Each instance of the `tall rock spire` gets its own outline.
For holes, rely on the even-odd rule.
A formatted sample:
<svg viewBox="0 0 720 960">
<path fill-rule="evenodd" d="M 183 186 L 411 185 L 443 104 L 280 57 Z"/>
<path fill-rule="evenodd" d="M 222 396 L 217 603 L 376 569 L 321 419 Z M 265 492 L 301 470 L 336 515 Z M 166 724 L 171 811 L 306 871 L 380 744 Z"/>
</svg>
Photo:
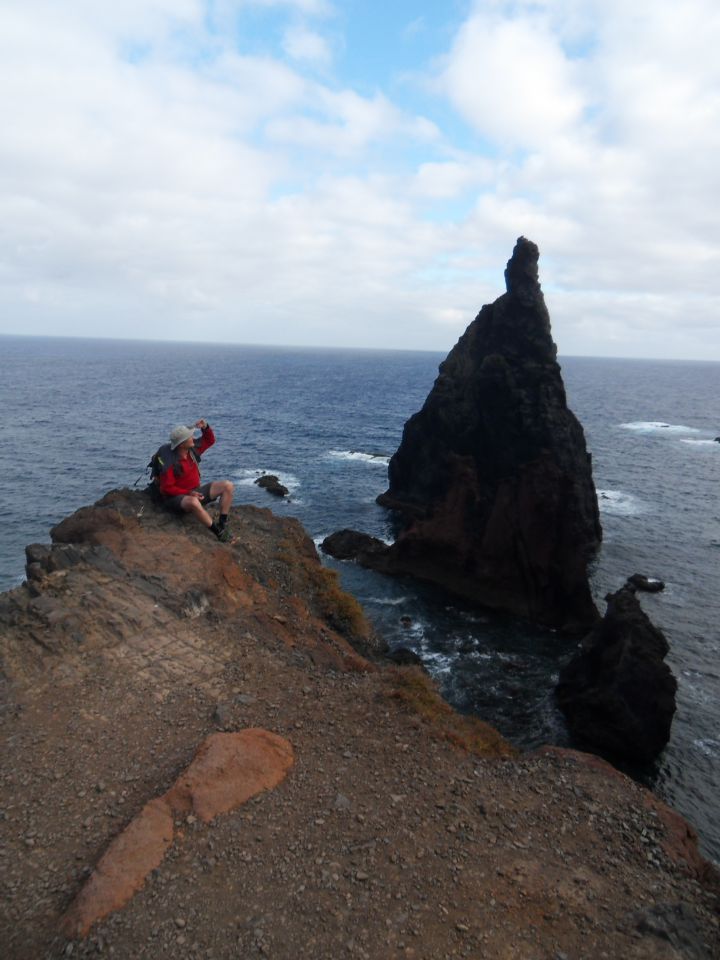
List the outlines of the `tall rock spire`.
<svg viewBox="0 0 720 960">
<path fill-rule="evenodd" d="M 436 381 L 421 410 L 406 422 L 401 443 L 389 465 L 389 489 L 378 500 L 399 513 L 402 531 L 388 553 L 374 565 L 393 573 L 407 573 L 439 584 L 451 592 L 482 605 L 511 612 L 555 628 L 582 631 L 598 618 L 587 580 L 587 563 L 602 539 L 597 501 L 583 429 L 567 405 L 548 313 L 538 279 L 538 247 L 520 237 L 505 271 L 507 293 L 482 309 L 440 367 Z"/>
</svg>

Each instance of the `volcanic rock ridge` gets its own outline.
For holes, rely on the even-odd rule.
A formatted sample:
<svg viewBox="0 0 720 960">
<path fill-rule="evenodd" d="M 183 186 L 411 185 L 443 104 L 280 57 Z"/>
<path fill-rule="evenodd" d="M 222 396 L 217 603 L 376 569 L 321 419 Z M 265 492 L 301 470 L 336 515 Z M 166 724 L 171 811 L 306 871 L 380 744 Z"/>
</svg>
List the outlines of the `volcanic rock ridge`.
<svg viewBox="0 0 720 960">
<path fill-rule="evenodd" d="M 419 667 L 389 665 L 361 609 L 320 564 L 314 545 L 299 523 L 252 507 L 233 508 L 229 519 L 238 541 L 223 545 L 195 522 L 162 511 L 145 492 L 115 491 L 54 527 L 52 545 L 29 546 L 26 583 L 0 597 L 0 646 L 3 758 L 0 770 L 0 935 L 6 960 L 109 956 L 119 960 L 272 956 L 275 960 L 482 957 L 712 958 L 717 944 L 717 876 L 699 854 L 695 832 L 678 814 L 598 758 L 554 748 L 523 757 L 486 723 L 454 714 Z"/>
</svg>

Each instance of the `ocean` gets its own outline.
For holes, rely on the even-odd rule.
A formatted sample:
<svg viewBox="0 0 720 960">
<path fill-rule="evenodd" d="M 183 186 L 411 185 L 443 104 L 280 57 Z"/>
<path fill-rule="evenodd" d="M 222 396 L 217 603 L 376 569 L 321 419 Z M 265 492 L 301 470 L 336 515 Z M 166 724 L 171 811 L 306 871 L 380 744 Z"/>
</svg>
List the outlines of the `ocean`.
<svg viewBox="0 0 720 960">
<path fill-rule="evenodd" d="M 22 583 L 26 543 L 49 541 L 49 528 L 69 513 L 119 486 L 145 485 L 144 465 L 174 425 L 206 417 L 216 430 L 217 444 L 203 457 L 203 479 L 234 479 L 237 503 L 253 503 L 299 519 L 318 545 L 327 534 L 346 526 L 391 540 L 392 517 L 374 501 L 386 487 L 388 458 L 398 446 L 405 420 L 423 404 L 444 353 L 285 348 L 122 341 L 3 337 L 0 400 L 4 421 L 4 502 L 0 548 L 0 588 L 6 590 Z M 601 610 L 604 596 L 637 572 L 665 580 L 664 593 L 642 596 L 642 606 L 671 643 L 668 661 L 679 682 L 678 705 L 669 745 L 652 769 L 630 771 L 697 826 L 704 854 L 720 863 L 720 706 L 718 702 L 720 597 L 717 570 L 720 547 L 720 509 L 718 505 L 720 363 L 560 357 L 569 405 L 583 425 L 593 461 L 604 533 L 604 543 L 592 571 L 592 587 Z M 480 715 L 520 747 L 530 749 L 545 743 L 569 745 L 568 733 L 552 696 L 560 665 L 571 655 L 576 643 L 510 618 L 472 609 L 412 580 L 395 580 L 326 558 L 390 644 L 418 651 L 448 700 L 460 711 Z M 276 473 L 291 493 L 280 502 L 253 483 L 262 472 Z"/>
</svg>

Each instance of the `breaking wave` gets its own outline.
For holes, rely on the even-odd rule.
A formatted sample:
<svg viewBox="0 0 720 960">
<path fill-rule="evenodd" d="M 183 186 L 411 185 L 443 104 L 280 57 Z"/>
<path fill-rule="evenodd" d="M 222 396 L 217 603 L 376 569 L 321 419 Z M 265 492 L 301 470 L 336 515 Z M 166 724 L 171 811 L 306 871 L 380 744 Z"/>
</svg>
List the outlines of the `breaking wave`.
<svg viewBox="0 0 720 960">
<path fill-rule="evenodd" d="M 375 465 L 388 466 L 390 459 L 388 455 L 377 453 L 369 453 L 361 451 L 352 450 L 348 451 L 338 450 L 330 450 L 326 456 L 338 460 L 366 462 Z"/>
<path fill-rule="evenodd" d="M 683 425 L 671 424 L 660 421 L 639 421 L 631 422 L 621 423 L 619 427 L 641 433 L 649 433 L 692 434 L 701 432 L 699 429 Z"/>
<path fill-rule="evenodd" d="M 598 504 L 601 511 L 610 514 L 620 516 L 631 516 L 638 515 L 646 511 L 642 502 L 636 497 L 630 494 L 612 490 L 603 490 L 597 489 Z"/>
</svg>

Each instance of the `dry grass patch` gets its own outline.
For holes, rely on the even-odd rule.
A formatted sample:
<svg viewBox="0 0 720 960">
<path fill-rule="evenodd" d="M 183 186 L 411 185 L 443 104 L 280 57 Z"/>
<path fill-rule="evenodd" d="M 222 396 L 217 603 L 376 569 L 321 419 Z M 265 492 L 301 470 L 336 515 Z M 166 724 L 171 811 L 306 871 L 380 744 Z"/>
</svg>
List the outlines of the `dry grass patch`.
<svg viewBox="0 0 720 960">
<path fill-rule="evenodd" d="M 459 714 L 440 696 L 432 680 L 417 666 L 389 667 L 384 674 L 389 687 L 389 695 L 429 726 L 433 734 L 472 754 L 485 758 L 516 757 L 520 753 L 496 729 L 478 718 Z"/>
<path fill-rule="evenodd" d="M 287 566 L 296 578 L 299 572 L 304 590 L 299 589 L 300 584 L 294 584 L 295 592 L 305 596 L 315 613 L 346 638 L 366 644 L 371 642 L 373 632 L 360 603 L 340 586 L 338 573 L 322 566 L 315 553 L 310 554 L 298 549 L 296 545 L 285 539 L 281 544 L 276 557 Z"/>
</svg>

